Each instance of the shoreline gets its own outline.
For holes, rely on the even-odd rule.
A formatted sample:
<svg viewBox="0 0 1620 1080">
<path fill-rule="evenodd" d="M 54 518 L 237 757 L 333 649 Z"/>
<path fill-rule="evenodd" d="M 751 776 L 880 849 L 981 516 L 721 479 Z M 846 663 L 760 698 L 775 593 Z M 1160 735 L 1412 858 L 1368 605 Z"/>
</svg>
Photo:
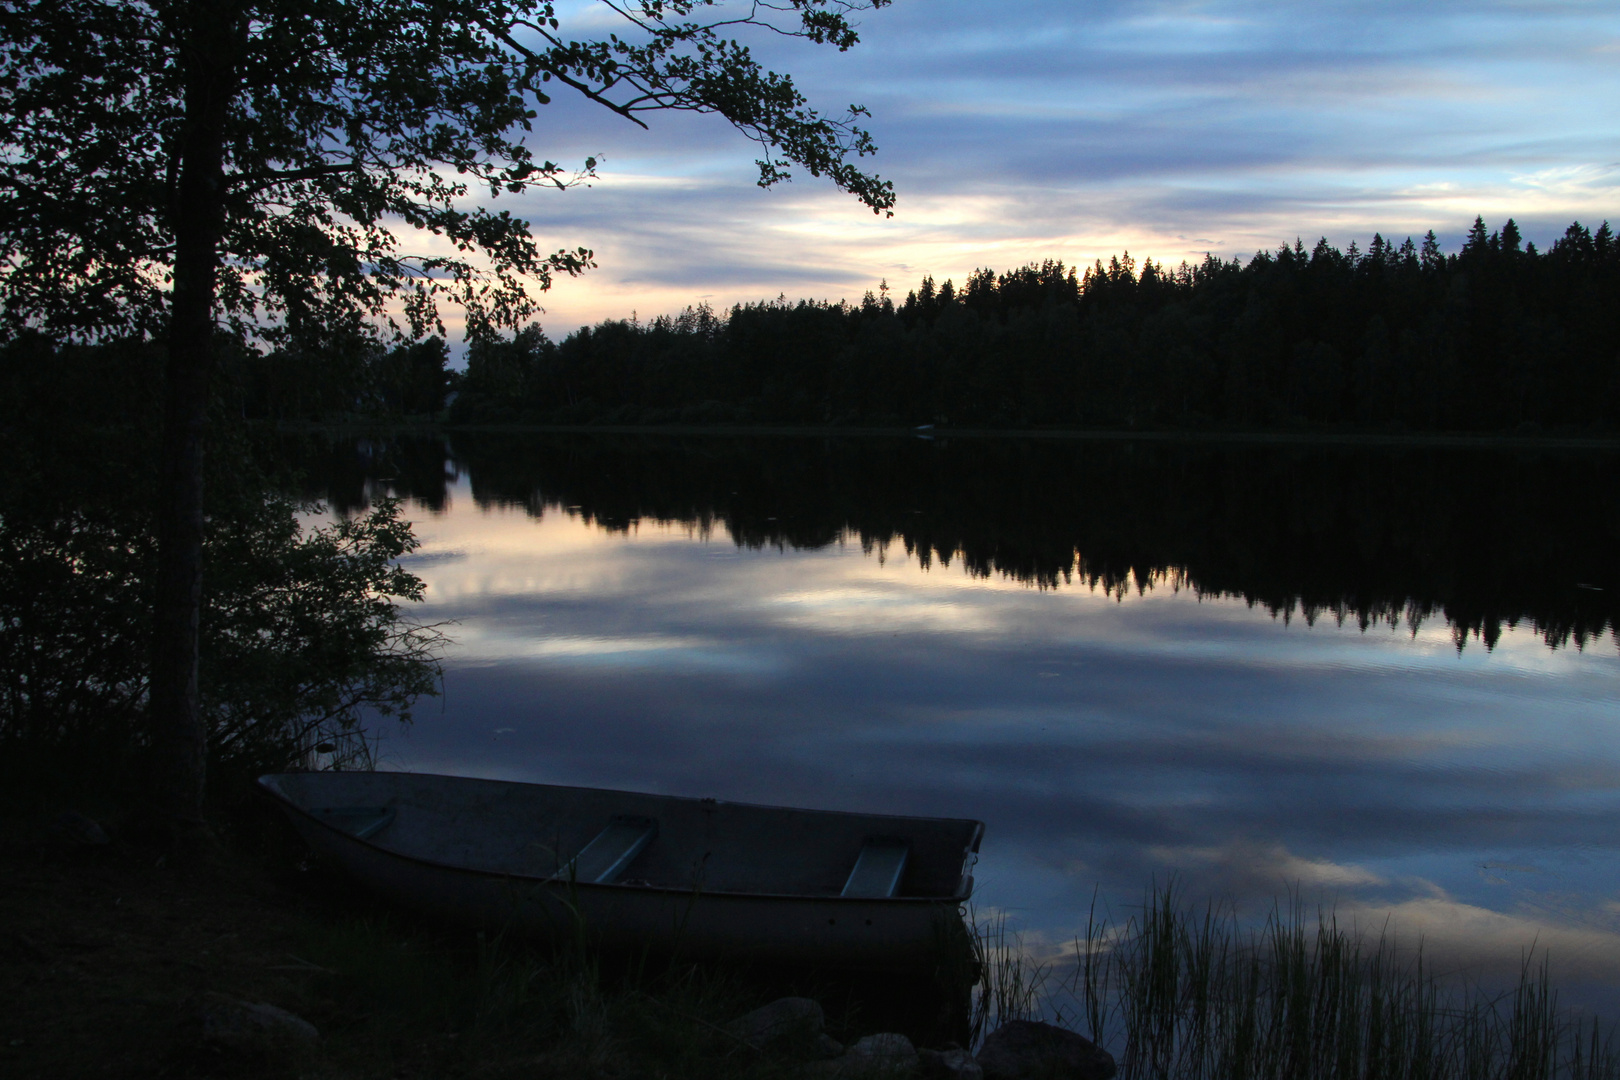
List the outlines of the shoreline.
<svg viewBox="0 0 1620 1080">
<path fill-rule="evenodd" d="M 18 820 L 0 820 L 0 990 L 11 1004 L 0 1019 L 0 1075 L 23 1077 L 108 1075 L 257 1080 L 327 1076 L 371 1080 L 561 1076 L 664 1076 L 697 1080 L 778 1080 L 807 1066 L 802 1055 L 741 1046 L 730 1025 L 786 991 L 826 1002 L 828 1030 L 847 1044 L 882 1027 L 859 1001 L 841 1002 L 833 984 L 809 976 L 778 986 L 770 973 L 719 965 L 614 962 L 574 947 L 553 947 L 437 920 L 381 903 L 341 874 L 306 857 L 301 844 L 261 812 L 226 823 L 216 851 L 180 860 L 159 846 L 113 835 L 90 841 L 50 834 Z"/>
<path fill-rule="evenodd" d="M 1620 450 L 1620 435 L 1584 435 L 1433 433 L 1149 430 L 1023 428 L 982 428 L 760 424 L 741 425 L 685 424 L 611 424 L 453 423 L 431 420 L 358 420 L 326 421 L 262 421 L 278 432 L 300 433 L 323 432 L 336 434 L 397 433 L 450 436 L 458 433 L 652 435 L 716 438 L 747 437 L 947 440 L 952 439 L 1181 443 L 1188 444 L 1399 447 L 1498 449 Z"/>
</svg>

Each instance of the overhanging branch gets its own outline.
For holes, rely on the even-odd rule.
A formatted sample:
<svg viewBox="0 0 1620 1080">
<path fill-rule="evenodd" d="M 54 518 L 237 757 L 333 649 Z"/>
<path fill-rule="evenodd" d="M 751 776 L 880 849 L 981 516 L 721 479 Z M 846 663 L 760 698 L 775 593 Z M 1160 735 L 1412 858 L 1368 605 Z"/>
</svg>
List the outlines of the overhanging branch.
<svg viewBox="0 0 1620 1080">
<path fill-rule="evenodd" d="M 520 42 L 507 31 L 486 22 L 485 28 L 490 34 L 517 54 L 554 78 L 589 99 L 645 129 L 650 130 L 648 124 L 635 115 L 629 108 L 614 101 L 592 86 L 569 75 Z"/>
<path fill-rule="evenodd" d="M 228 186 L 237 190 L 254 190 L 282 183 L 324 178 L 349 172 L 358 172 L 363 167 L 359 161 L 345 163 L 312 166 L 304 168 L 261 173 L 239 174 L 228 179 Z"/>
</svg>

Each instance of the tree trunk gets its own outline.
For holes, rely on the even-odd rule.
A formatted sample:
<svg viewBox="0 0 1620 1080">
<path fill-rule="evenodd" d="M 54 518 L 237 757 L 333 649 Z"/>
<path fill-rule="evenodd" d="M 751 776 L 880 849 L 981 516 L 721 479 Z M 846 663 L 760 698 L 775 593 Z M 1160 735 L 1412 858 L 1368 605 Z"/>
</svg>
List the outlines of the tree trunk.
<svg viewBox="0 0 1620 1080">
<path fill-rule="evenodd" d="M 202 834 L 207 742 L 198 689 L 199 623 L 202 591 L 203 477 L 205 432 L 214 366 L 215 298 L 224 220 L 224 129 L 231 97 L 235 93 L 238 20 L 232 6 L 201 1 L 187 6 L 183 26 L 176 28 L 185 80 L 184 121 L 180 136 L 178 177 L 170 212 L 176 241 L 165 388 L 165 429 L 161 453 L 157 528 L 159 565 L 155 591 L 150 706 L 151 729 L 157 760 L 159 811 L 164 824 L 176 840 Z"/>
</svg>

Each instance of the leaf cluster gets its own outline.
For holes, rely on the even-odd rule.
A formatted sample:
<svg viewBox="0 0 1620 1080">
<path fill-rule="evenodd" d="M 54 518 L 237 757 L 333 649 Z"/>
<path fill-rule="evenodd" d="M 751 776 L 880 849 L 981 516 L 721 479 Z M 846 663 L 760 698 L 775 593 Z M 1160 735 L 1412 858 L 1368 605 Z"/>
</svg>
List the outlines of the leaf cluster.
<svg viewBox="0 0 1620 1080">
<path fill-rule="evenodd" d="M 893 207 L 893 187 L 851 162 L 874 151 L 858 106 L 832 118 L 810 107 L 788 76 L 765 70 L 731 34 L 747 27 L 847 49 L 858 40 L 851 14 L 889 1 L 813 0 L 728 5 L 711 0 L 603 0 L 625 32 L 574 37 L 557 5 L 535 0 L 11 0 L 0 11 L 0 311 L 11 333 L 29 327 L 65 340 L 162 335 L 175 257 L 176 220 L 195 209 L 180 200 L 181 150 L 198 95 L 224 98 L 224 218 L 217 308 L 236 337 L 271 344 L 342 344 L 388 328 L 396 335 L 442 333 L 441 302 L 461 306 L 473 337 L 524 321 L 555 274 L 578 275 L 593 264 L 588 248 L 543 251 L 526 221 L 495 204 L 536 187 L 565 189 L 595 176 L 595 158 L 570 167 L 539 156 L 531 145 L 541 108 L 559 92 L 576 94 L 638 124 L 651 111 L 716 112 L 764 148 L 760 183 L 788 180 L 793 163 L 832 180 L 878 211 Z"/>
<path fill-rule="evenodd" d="M 0 756 L 12 770 L 46 758 L 121 780 L 132 776 L 151 747 L 147 706 L 156 546 L 151 509 L 158 422 L 155 386 L 162 350 L 147 346 L 53 348 L 35 335 L 0 350 L 0 444 L 10 466 L 0 476 Z M 321 508 L 283 493 L 258 466 L 255 446 L 215 417 L 226 445 L 211 467 L 201 623 L 203 704 L 212 762 L 232 773 L 364 756 L 376 732 L 365 725 L 379 716 L 409 721 L 412 701 L 437 689 L 441 632 L 410 619 L 401 606 L 422 599 L 423 583 L 397 562 L 416 543 L 397 503 L 382 501 L 365 514 L 321 524 Z"/>
</svg>

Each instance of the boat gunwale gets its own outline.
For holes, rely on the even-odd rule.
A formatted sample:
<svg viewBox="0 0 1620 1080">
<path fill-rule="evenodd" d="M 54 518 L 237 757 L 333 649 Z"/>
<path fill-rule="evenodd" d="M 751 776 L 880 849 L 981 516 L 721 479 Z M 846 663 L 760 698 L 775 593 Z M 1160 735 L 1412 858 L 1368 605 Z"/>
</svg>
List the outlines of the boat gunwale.
<svg viewBox="0 0 1620 1080">
<path fill-rule="evenodd" d="M 293 775 L 320 775 L 320 770 L 300 770 L 260 775 L 255 782 L 259 791 L 340 839 L 416 865 L 504 881 L 515 881 L 558 889 L 608 890 L 679 897 L 710 897 L 812 903 L 832 903 L 848 906 L 871 904 L 910 906 L 934 906 L 966 903 L 972 896 L 972 886 L 949 895 L 925 896 L 853 897 L 836 894 L 773 893 L 679 888 L 649 884 L 584 882 L 554 877 L 486 869 L 431 859 L 405 853 L 347 832 L 322 819 L 266 782 L 275 777 Z M 929 817 L 916 815 L 870 815 L 852 811 L 818 810 L 657 794 L 656 798 L 702 802 L 711 801 L 732 806 L 847 816 L 971 823 L 974 827 L 964 851 L 964 866 L 969 855 L 976 855 L 986 826 L 978 819 Z M 601 788 L 584 788 L 565 785 L 530 784 L 520 781 L 493 781 L 477 778 L 415 773 L 404 775 L 558 788 L 643 796 L 650 794 Z M 972 881 L 972 874 L 960 874 L 959 884 Z"/>
</svg>

